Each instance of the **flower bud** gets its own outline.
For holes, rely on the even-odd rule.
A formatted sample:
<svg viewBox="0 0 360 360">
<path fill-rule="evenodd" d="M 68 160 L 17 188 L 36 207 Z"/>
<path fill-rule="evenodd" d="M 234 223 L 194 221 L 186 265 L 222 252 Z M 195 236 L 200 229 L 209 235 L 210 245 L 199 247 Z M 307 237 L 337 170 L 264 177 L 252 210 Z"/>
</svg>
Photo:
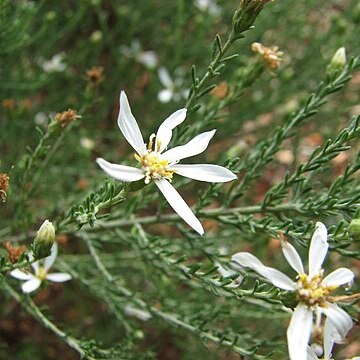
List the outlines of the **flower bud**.
<svg viewBox="0 0 360 360">
<path fill-rule="evenodd" d="M 344 47 L 340 47 L 335 53 L 331 61 L 331 65 L 337 68 L 341 69 L 345 67 L 346 63 L 346 51 Z"/>
<path fill-rule="evenodd" d="M 356 240 L 360 240 L 360 218 L 356 218 L 352 220 L 349 225 L 348 230 L 349 235 Z"/>
<path fill-rule="evenodd" d="M 330 76 L 335 74 L 343 70 L 346 64 L 346 51 L 344 47 L 341 47 L 335 52 L 329 65 L 327 71 Z"/>
<path fill-rule="evenodd" d="M 52 246 L 55 240 L 55 229 L 53 225 L 49 220 L 45 220 L 37 232 L 37 233 L 32 246 L 32 251 L 35 259 L 39 259 L 44 258 L 50 255 Z"/>
</svg>

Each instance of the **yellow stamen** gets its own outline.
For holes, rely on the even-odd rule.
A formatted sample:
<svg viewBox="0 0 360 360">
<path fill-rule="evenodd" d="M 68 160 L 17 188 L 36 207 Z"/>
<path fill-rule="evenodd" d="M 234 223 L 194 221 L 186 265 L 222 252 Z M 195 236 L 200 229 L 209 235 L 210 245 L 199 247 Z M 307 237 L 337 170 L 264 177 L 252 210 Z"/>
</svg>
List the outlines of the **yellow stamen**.
<svg viewBox="0 0 360 360">
<path fill-rule="evenodd" d="M 43 281 L 45 280 L 47 275 L 47 271 L 42 267 L 40 266 L 37 271 L 36 274 L 36 276 L 39 280 Z"/>
</svg>

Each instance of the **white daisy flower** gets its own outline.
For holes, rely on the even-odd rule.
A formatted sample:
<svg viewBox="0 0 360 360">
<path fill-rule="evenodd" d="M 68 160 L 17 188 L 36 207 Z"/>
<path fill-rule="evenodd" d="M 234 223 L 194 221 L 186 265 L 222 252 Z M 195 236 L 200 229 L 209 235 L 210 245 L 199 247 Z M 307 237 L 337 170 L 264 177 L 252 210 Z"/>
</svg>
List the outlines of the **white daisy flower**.
<svg viewBox="0 0 360 360">
<path fill-rule="evenodd" d="M 51 254 L 42 261 L 37 261 L 31 264 L 34 271 L 34 274 L 18 269 L 16 269 L 10 272 L 11 276 L 19 280 L 26 281 L 21 285 L 23 293 L 30 293 L 36 290 L 40 287 L 41 283 L 46 280 L 54 282 L 65 282 L 71 280 L 71 275 L 66 273 L 53 273 L 49 274 L 48 272 L 54 263 L 56 259 L 58 251 L 57 243 L 54 243 L 51 250 Z M 32 253 L 29 254 L 30 259 L 32 259 Z"/>
<path fill-rule="evenodd" d="M 221 13 L 221 9 L 216 3 L 214 0 L 195 0 L 195 6 L 200 10 L 204 12 L 208 12 L 210 15 L 215 16 L 215 17 L 220 15 Z"/>
<path fill-rule="evenodd" d="M 255 271 L 281 289 L 296 292 L 299 302 L 294 311 L 287 332 L 288 347 L 291 360 L 302 360 L 306 359 L 307 351 L 307 346 L 311 334 L 313 322 L 313 315 L 318 316 L 325 315 L 334 327 L 340 339 L 344 339 L 346 335 L 353 325 L 352 321 L 349 315 L 337 305 L 329 301 L 328 294 L 340 286 L 347 284 L 352 284 L 354 277 L 353 272 L 346 268 L 340 268 L 332 272 L 324 278 L 324 271 L 321 267 L 328 251 L 327 232 L 325 225 L 320 222 L 318 222 L 310 244 L 309 253 L 309 271 L 306 275 L 300 256 L 292 245 L 286 241 L 282 241 L 282 250 L 285 257 L 290 265 L 298 274 L 296 281 L 291 280 L 288 276 L 277 270 L 266 266 L 254 256 L 250 253 L 242 252 L 233 255 L 232 260 L 236 263 L 243 267 L 248 267 Z"/>
<path fill-rule="evenodd" d="M 48 73 L 57 72 L 62 72 L 66 70 L 67 66 L 64 62 L 64 58 L 63 54 L 55 54 L 50 60 L 46 60 L 42 62 L 41 66 L 44 71 Z"/>
<path fill-rule="evenodd" d="M 147 68 L 150 69 L 155 69 L 158 64 L 158 57 L 155 51 L 143 51 L 141 45 L 139 41 L 136 40 L 131 43 L 130 47 L 126 46 L 121 46 L 120 48 L 120 52 L 127 57 L 135 59 L 137 62 L 143 65 Z"/>
<path fill-rule="evenodd" d="M 134 182 L 144 178 L 147 185 L 152 179 L 171 206 L 189 226 L 202 235 L 204 231 L 202 226 L 189 207 L 171 184 L 174 173 L 196 180 L 210 182 L 227 182 L 236 179 L 236 175 L 229 170 L 221 166 L 209 164 L 183 165 L 177 163 L 181 160 L 202 153 L 207 147 L 216 130 L 205 132 L 198 135 L 186 144 L 167 150 L 167 147 L 170 142 L 172 135 L 172 130 L 185 120 L 187 109 L 182 109 L 178 110 L 168 117 L 160 126 L 156 134 L 152 134 L 147 145 L 145 144 L 139 127 L 131 111 L 125 92 L 122 91 L 120 97 L 120 110 L 118 118 L 118 123 L 120 130 L 136 152 L 135 157 L 141 168 L 136 168 L 128 166 L 113 164 L 101 158 L 96 159 L 98 164 L 109 176 L 119 181 Z"/>
<path fill-rule="evenodd" d="M 169 71 L 165 67 L 161 67 L 158 71 L 159 80 L 164 87 L 158 94 L 158 100 L 163 103 L 167 103 L 172 100 L 176 101 L 180 101 L 181 99 L 185 99 L 188 97 L 189 91 L 188 89 L 182 90 L 181 89 L 183 82 L 182 78 L 178 77 L 174 80 L 170 77 Z"/>
</svg>

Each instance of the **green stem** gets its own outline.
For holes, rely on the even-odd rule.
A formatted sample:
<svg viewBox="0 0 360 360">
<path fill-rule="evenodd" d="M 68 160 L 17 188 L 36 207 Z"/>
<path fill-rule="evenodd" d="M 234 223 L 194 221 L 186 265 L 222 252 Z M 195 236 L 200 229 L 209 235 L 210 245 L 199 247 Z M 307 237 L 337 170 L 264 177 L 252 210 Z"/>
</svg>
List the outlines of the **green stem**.
<svg viewBox="0 0 360 360">
<path fill-rule="evenodd" d="M 29 296 L 22 296 L 16 291 L 3 279 L 2 284 L 2 288 L 6 290 L 8 294 L 20 304 L 29 313 L 40 323 L 46 328 L 53 332 L 57 336 L 61 339 L 70 347 L 79 353 L 81 357 L 90 360 L 96 360 L 95 358 L 88 356 L 82 348 L 79 341 L 75 338 L 66 334 L 65 332 L 60 329 L 45 316 L 32 300 Z"/>
</svg>

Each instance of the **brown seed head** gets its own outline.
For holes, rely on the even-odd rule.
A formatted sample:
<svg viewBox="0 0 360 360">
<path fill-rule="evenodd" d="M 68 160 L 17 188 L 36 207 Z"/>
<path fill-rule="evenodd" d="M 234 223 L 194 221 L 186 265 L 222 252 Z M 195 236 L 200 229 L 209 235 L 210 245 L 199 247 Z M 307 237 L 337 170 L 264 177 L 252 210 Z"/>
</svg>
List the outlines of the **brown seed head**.
<svg viewBox="0 0 360 360">
<path fill-rule="evenodd" d="M 70 123 L 81 117 L 79 114 L 78 116 L 76 110 L 69 109 L 66 111 L 64 111 L 60 113 L 57 113 L 55 117 L 55 121 L 57 121 L 60 125 L 63 128 L 67 127 Z"/>
<path fill-rule="evenodd" d="M 6 249 L 8 258 L 11 263 L 16 263 L 24 252 L 26 251 L 26 246 L 23 245 L 19 246 L 13 246 L 9 241 L 4 244 Z"/>
<path fill-rule="evenodd" d="M 102 82 L 104 78 L 103 73 L 104 72 L 104 68 L 99 66 L 95 66 L 86 71 L 86 77 L 89 83 L 96 85 Z"/>
<path fill-rule="evenodd" d="M 7 99 L 2 100 L 2 106 L 6 109 L 10 111 L 14 109 L 15 105 L 15 100 L 11 98 L 7 98 Z"/>
<path fill-rule="evenodd" d="M 9 179 L 8 175 L 4 173 L 0 173 L 0 197 L 4 203 L 6 200 L 6 196 L 7 196 L 6 192 L 9 186 Z"/>
</svg>

